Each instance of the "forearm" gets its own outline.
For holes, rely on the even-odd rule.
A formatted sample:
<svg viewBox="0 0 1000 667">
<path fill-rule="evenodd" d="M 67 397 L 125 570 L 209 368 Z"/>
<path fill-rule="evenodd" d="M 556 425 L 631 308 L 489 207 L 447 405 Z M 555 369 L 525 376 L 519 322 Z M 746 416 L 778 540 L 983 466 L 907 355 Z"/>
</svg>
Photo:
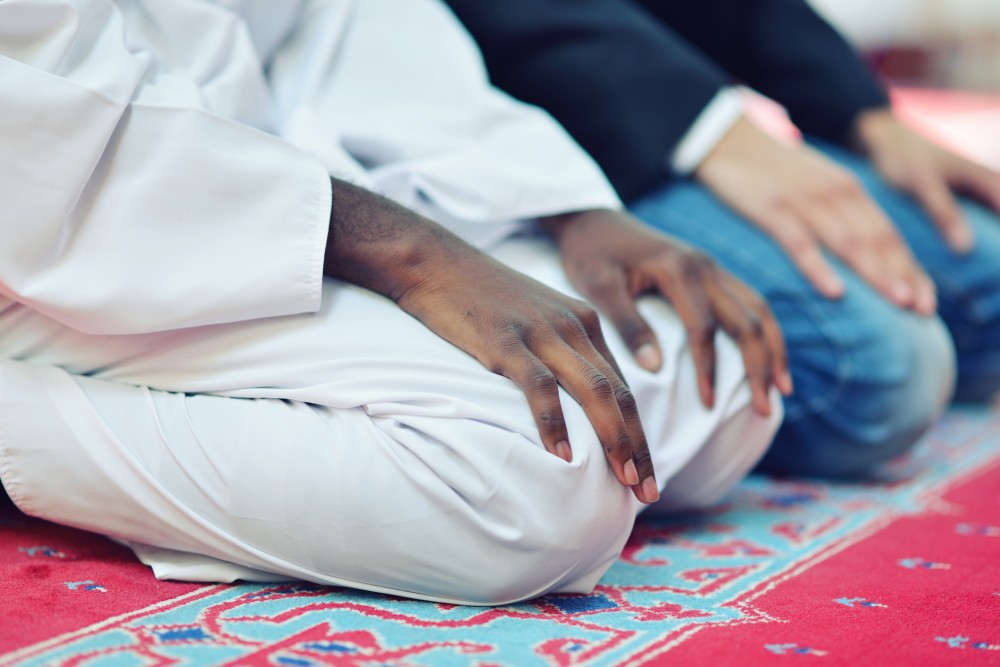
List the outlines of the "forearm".
<svg viewBox="0 0 1000 667">
<path fill-rule="evenodd" d="M 399 302 L 411 288 L 422 283 L 443 263 L 464 254 L 477 253 L 474 249 L 437 224 L 382 196 L 338 179 L 332 179 L 334 204 L 331 211 L 329 231 L 324 259 L 324 274 L 366 288 Z"/>
<path fill-rule="evenodd" d="M 880 145 L 888 141 L 898 122 L 895 117 L 890 106 L 886 105 L 865 110 L 857 114 L 852 124 L 848 140 L 850 147 L 859 152 L 870 156 Z"/>
<path fill-rule="evenodd" d="M 728 76 L 669 30 L 661 27 L 641 8 L 615 0 L 601 0 L 584 3 L 567 3 L 556 0 L 511 0 L 502 3 L 473 0 L 448 0 L 479 43 L 493 83 L 522 100 L 539 105 L 551 113 L 596 160 L 624 200 L 634 198 L 667 175 L 667 158 L 701 111 L 728 80 Z M 628 109 L 628 123 L 623 122 L 622 109 Z"/>
</svg>

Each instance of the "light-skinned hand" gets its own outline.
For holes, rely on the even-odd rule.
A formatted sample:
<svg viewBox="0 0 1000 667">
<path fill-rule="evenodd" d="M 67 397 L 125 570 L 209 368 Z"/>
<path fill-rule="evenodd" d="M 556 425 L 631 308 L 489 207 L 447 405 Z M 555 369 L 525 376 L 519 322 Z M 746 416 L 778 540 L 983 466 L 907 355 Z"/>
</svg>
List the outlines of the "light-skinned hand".
<svg viewBox="0 0 1000 667">
<path fill-rule="evenodd" d="M 956 253 L 963 254 L 972 249 L 974 242 L 972 229 L 964 218 L 953 192 L 961 192 L 973 196 L 1000 213 L 1000 174 L 964 158 L 929 141 L 899 121 L 889 109 L 877 109 L 860 114 L 854 126 L 854 141 L 857 148 L 868 155 L 879 172 L 885 180 L 914 197 L 923 206 L 942 234 L 947 243 Z"/>
<path fill-rule="evenodd" d="M 838 298 L 844 294 L 844 283 L 821 251 L 826 248 L 893 303 L 928 316 L 936 311 L 936 295 L 933 283 L 916 261 L 895 227 L 852 174 L 805 144 L 786 144 L 771 137 L 746 118 L 740 118 L 698 168 L 695 177 L 732 208 L 770 235 L 785 251 L 804 276 L 827 298 Z"/>
</svg>

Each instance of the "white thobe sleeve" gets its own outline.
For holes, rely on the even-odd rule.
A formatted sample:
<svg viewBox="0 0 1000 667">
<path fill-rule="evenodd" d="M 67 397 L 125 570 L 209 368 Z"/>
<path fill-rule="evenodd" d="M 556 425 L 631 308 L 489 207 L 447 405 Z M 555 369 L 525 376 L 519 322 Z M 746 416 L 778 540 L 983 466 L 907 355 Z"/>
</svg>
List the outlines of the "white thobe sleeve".
<svg viewBox="0 0 1000 667">
<path fill-rule="evenodd" d="M 331 196 L 329 176 L 318 160 L 276 137 L 210 111 L 197 81 L 175 76 L 159 76 L 150 54 L 130 42 L 125 17 L 109 0 L 7 0 L 0 3 L 0 225 L 0 292 L 75 329 L 91 333 L 137 333 L 313 311 L 318 307 Z M 219 72 L 205 75 L 224 80 L 233 70 L 220 64 Z M 239 58 L 239 49 L 227 43 L 230 55 Z"/>
<path fill-rule="evenodd" d="M 345 151 L 368 171 L 361 182 L 438 221 L 478 247 L 485 247 L 509 234 L 514 220 L 594 208 L 621 208 L 620 201 L 597 166 L 546 112 L 517 102 L 490 86 L 477 46 L 448 9 L 435 0 L 366 0 L 359 2 L 307 2 L 297 28 L 274 59 L 269 74 L 279 110 L 278 131 L 290 141 L 316 154 L 336 176 Z"/>
</svg>

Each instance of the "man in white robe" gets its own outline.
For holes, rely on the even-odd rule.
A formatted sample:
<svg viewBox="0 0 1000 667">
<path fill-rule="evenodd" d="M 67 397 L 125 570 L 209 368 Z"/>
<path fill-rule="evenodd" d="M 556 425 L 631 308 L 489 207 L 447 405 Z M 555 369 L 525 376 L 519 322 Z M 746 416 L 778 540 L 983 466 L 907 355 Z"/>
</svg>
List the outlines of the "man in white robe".
<svg viewBox="0 0 1000 667">
<path fill-rule="evenodd" d="M 108 535 L 129 545 L 160 577 L 218 581 L 291 577 L 441 601 L 486 604 L 515 601 L 550 591 L 589 591 L 621 551 L 638 508 L 704 507 L 727 493 L 763 454 L 781 416 L 778 390 L 791 391 L 780 334 L 761 300 L 704 258 L 631 222 L 598 169 L 546 115 L 491 90 L 470 39 L 435 0 L 344 0 L 272 2 L 268 0 L 0 0 L 0 294 L 0 480 L 15 503 L 29 514 Z M 652 326 L 659 342 L 632 357 L 613 331 L 605 338 L 582 292 L 619 328 L 640 317 Z M 659 299 L 634 300 L 650 290 L 671 298 L 678 316 Z M 553 242 L 529 234 L 532 219 L 557 239 Z"/>
</svg>

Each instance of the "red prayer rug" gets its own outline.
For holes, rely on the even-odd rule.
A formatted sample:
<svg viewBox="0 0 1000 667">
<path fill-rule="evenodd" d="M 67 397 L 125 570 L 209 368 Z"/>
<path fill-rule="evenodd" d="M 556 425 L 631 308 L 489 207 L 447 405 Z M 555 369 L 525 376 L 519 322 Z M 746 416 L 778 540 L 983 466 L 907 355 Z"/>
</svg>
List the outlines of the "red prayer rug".
<svg viewBox="0 0 1000 667">
<path fill-rule="evenodd" d="M 556 595 L 493 609 L 426 603 L 342 589 L 302 584 L 256 585 L 199 585 L 156 581 L 126 550 L 102 538 L 25 517 L 9 506 L 0 511 L 0 666 L 170 665 L 475 667 L 756 664 L 1000 665 L 1000 415 L 984 412 L 958 412 L 946 417 L 912 454 L 887 469 L 883 479 L 860 484 L 835 484 L 759 478 L 748 479 L 727 504 L 708 514 L 639 522 L 624 554 L 591 595 Z"/>
</svg>

